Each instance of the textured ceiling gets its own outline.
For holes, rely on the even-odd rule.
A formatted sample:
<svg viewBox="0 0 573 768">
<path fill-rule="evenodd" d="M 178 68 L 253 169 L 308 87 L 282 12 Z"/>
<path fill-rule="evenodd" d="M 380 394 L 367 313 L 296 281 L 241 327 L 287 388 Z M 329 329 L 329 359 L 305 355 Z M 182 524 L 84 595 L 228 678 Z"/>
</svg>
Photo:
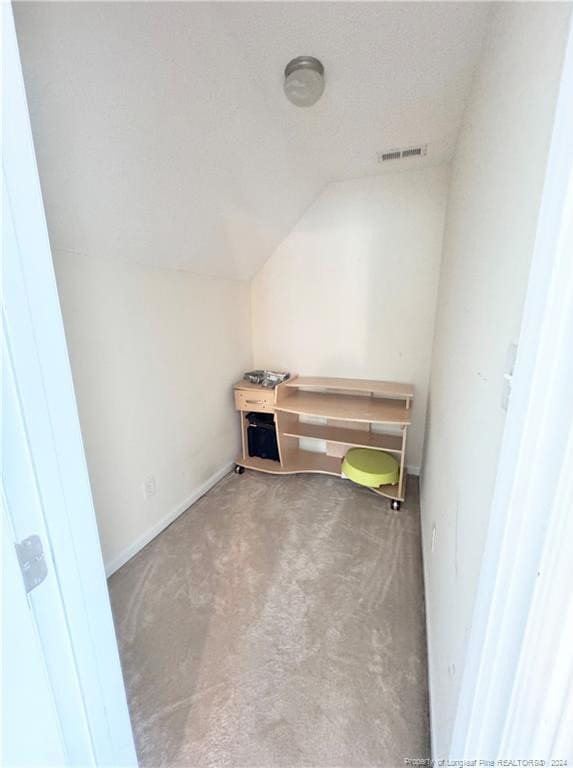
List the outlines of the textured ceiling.
<svg viewBox="0 0 573 768">
<path fill-rule="evenodd" d="M 52 247 L 87 253 L 100 258 L 123 259 L 209 274 L 248 278 L 258 269 L 328 181 L 381 173 L 375 152 L 392 147 L 428 142 L 428 157 L 401 163 L 434 165 L 450 159 L 488 15 L 487 3 L 305 3 L 101 3 L 16 3 L 15 14 Z M 326 68 L 326 91 L 318 104 L 309 109 L 294 108 L 282 94 L 282 72 L 288 60 L 302 53 L 320 57 Z"/>
</svg>

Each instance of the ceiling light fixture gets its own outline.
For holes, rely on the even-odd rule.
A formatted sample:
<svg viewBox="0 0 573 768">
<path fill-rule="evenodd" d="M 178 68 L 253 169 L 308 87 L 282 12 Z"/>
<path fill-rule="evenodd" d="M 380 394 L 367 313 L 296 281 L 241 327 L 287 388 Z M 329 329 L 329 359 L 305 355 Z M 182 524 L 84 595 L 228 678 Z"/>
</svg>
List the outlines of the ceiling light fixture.
<svg viewBox="0 0 573 768">
<path fill-rule="evenodd" d="M 324 91 L 324 67 L 318 59 L 310 56 L 299 56 L 288 63 L 285 70 L 284 92 L 290 102 L 299 107 L 310 107 L 316 103 Z"/>
</svg>

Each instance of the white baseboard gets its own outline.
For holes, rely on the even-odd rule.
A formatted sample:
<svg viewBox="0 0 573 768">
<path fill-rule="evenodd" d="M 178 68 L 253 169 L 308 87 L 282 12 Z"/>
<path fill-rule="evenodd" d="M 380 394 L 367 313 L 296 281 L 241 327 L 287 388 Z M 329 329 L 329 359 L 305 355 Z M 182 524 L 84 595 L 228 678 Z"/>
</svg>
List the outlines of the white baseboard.
<svg viewBox="0 0 573 768">
<path fill-rule="evenodd" d="M 194 503 L 226 475 L 230 472 L 236 462 L 230 462 L 218 470 L 166 515 L 139 537 L 130 545 L 124 549 L 115 557 L 105 564 L 106 577 L 110 576 L 128 561 Z"/>
</svg>

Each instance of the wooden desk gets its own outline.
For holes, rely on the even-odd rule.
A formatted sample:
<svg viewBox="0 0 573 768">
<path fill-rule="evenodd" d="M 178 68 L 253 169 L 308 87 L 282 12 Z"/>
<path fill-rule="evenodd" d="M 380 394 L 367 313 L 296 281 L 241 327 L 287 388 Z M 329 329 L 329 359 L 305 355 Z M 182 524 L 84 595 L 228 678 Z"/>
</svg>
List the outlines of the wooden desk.
<svg viewBox="0 0 573 768">
<path fill-rule="evenodd" d="M 235 406 L 241 413 L 242 454 L 236 461 L 239 473 L 245 468 L 276 474 L 290 474 L 304 472 L 314 472 L 341 476 L 341 461 L 350 447 L 364 447 L 395 454 L 400 464 L 399 482 L 393 486 L 383 486 L 371 490 L 390 499 L 393 508 L 398 509 L 405 497 L 406 483 L 406 470 L 405 461 L 407 429 L 411 422 L 411 409 L 414 392 L 413 386 L 403 383 L 368 380 L 315 377 L 294 377 L 272 389 L 267 389 L 243 380 L 234 385 Z M 280 462 L 249 456 L 247 448 L 247 422 L 245 414 L 251 412 L 274 413 Z M 304 439 L 325 441 L 327 450 L 322 453 L 302 449 L 299 442 Z M 326 423 L 311 423 L 311 419 L 319 419 Z"/>
</svg>

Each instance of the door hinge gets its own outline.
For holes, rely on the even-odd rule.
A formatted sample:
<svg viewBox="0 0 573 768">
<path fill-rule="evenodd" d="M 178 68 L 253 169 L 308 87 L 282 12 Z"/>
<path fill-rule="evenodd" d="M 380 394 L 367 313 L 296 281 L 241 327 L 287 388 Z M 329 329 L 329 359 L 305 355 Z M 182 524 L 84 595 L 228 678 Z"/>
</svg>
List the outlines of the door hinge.
<svg viewBox="0 0 573 768">
<path fill-rule="evenodd" d="M 26 591 L 28 594 L 36 587 L 43 582 L 47 575 L 47 565 L 45 559 L 42 543 L 39 535 L 32 535 L 14 545 L 15 547 L 23 578 Z"/>
</svg>

